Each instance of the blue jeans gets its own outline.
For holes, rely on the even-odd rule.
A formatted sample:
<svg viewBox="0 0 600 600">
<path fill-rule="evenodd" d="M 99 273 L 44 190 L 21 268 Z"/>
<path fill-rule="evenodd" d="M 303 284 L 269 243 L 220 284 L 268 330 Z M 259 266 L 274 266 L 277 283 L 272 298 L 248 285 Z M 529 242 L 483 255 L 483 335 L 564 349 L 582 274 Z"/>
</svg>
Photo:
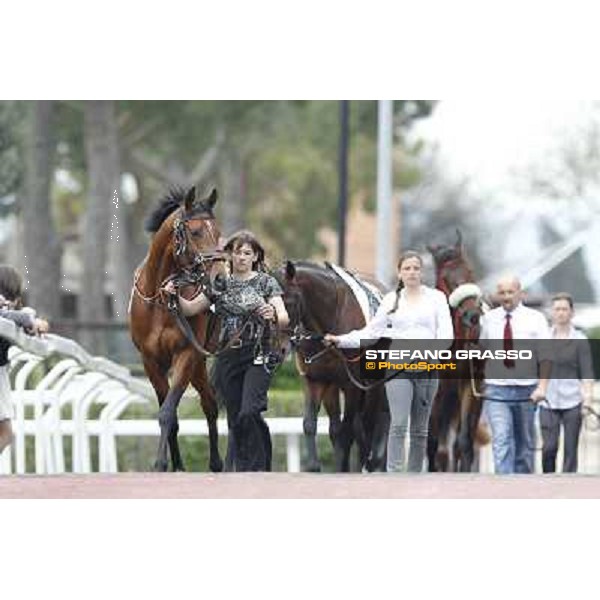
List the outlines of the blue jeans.
<svg viewBox="0 0 600 600">
<path fill-rule="evenodd" d="M 525 401 L 536 387 L 535 385 L 510 386 L 486 385 L 485 392 L 485 406 L 486 414 L 492 430 L 492 443 L 495 472 L 500 474 L 521 473 L 533 473 L 534 467 L 535 433 L 534 421 L 535 413 L 535 405 L 531 402 Z"/>
</svg>

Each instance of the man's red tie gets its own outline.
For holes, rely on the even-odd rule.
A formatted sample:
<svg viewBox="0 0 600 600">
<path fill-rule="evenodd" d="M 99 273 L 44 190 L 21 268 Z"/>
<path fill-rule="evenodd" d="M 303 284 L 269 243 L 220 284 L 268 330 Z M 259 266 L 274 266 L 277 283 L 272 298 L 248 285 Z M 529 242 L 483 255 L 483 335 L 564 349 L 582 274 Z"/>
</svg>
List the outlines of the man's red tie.
<svg viewBox="0 0 600 600">
<path fill-rule="evenodd" d="M 504 330 L 503 343 L 503 347 L 505 351 L 513 350 L 513 336 L 511 324 L 511 314 L 506 312 L 506 318 Z M 508 358 L 504 358 L 504 365 L 508 368 L 515 368 L 515 360 Z"/>
</svg>

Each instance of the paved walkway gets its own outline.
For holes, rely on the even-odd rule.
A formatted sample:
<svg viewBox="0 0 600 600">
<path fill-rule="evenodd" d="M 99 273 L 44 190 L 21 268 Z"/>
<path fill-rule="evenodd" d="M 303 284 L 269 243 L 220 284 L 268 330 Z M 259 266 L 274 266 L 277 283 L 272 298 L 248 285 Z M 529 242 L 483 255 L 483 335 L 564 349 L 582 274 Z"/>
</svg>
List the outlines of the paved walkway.
<svg viewBox="0 0 600 600">
<path fill-rule="evenodd" d="M 0 498 L 53 498 L 57 499 L 82 498 L 144 499 L 148 498 L 251 499 L 369 499 L 388 498 L 437 499 L 443 498 L 476 499 L 502 499 L 587 498 L 600 498 L 600 476 L 570 475 L 543 476 L 539 475 L 501 476 L 474 474 L 372 475 L 257 473 L 238 474 L 138 473 L 117 474 L 119 475 L 0 476 Z"/>
</svg>

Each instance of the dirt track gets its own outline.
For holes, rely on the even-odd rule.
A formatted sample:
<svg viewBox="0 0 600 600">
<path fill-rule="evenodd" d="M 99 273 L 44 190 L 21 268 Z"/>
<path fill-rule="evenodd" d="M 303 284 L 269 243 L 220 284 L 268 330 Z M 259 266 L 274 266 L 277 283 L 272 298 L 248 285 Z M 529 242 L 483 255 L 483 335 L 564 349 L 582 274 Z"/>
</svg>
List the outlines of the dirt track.
<svg viewBox="0 0 600 600">
<path fill-rule="evenodd" d="M 271 473 L 224 474 L 220 475 L 176 473 L 159 474 L 151 473 L 128 473 L 115 475 L 9 476 L 0 477 L 0 498 L 24 499 L 29 498 L 63 499 L 76 498 L 119 499 L 174 498 L 290 499 L 415 498 L 492 498 L 497 499 L 530 498 L 600 498 L 600 476 L 509 476 L 432 474 L 391 476 L 385 475 L 327 475 Z"/>
</svg>

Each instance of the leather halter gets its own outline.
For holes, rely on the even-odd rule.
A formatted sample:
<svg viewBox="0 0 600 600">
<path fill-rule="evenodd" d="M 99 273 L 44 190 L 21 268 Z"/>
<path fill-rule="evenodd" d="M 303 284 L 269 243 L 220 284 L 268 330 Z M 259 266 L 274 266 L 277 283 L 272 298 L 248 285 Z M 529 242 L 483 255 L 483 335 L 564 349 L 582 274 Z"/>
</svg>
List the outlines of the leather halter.
<svg viewBox="0 0 600 600">
<path fill-rule="evenodd" d="M 350 381 L 358 388 L 363 391 L 367 391 L 384 384 L 392 379 L 396 378 L 400 373 L 399 371 L 386 376 L 382 379 L 370 384 L 366 385 L 355 376 L 349 365 L 352 363 L 356 363 L 362 358 L 362 351 L 359 351 L 357 355 L 353 357 L 348 357 L 339 349 L 333 346 L 328 345 L 314 354 L 307 355 L 301 351 L 300 344 L 304 341 L 311 341 L 323 344 L 324 334 L 322 331 L 312 331 L 306 326 L 307 314 L 305 303 L 304 295 L 301 290 L 299 294 L 298 305 L 294 311 L 297 322 L 294 326 L 290 323 L 292 334 L 289 339 L 292 346 L 302 360 L 304 364 L 309 365 L 319 359 L 328 352 L 332 352 L 339 358 Z M 340 291 L 336 281 L 335 287 L 336 303 L 336 309 L 334 319 L 334 323 L 338 321 L 340 309 Z M 344 285 L 347 285 L 341 278 Z"/>
<path fill-rule="evenodd" d="M 179 270 L 168 275 L 158 286 L 156 293 L 150 296 L 145 295 L 139 287 L 139 279 L 146 260 L 137 271 L 134 279 L 133 292 L 139 296 L 141 300 L 148 304 L 153 304 L 164 307 L 172 313 L 178 326 L 189 343 L 203 356 L 213 356 L 199 343 L 191 329 L 189 322 L 182 314 L 176 296 L 169 296 L 163 289 L 168 282 L 173 281 L 176 288 L 188 285 L 196 286 L 194 297 L 202 293 L 209 295 L 211 287 L 209 268 L 215 262 L 228 260 L 227 254 L 219 250 L 207 252 L 198 251 L 193 242 L 189 224 L 194 221 L 206 221 L 206 226 L 214 246 L 218 246 L 218 238 L 209 217 L 192 214 L 184 214 L 183 209 L 179 209 L 181 214 L 174 220 L 173 227 L 174 248 L 172 253 Z M 191 262 L 185 265 L 181 265 L 181 259 L 191 254 Z"/>
</svg>

